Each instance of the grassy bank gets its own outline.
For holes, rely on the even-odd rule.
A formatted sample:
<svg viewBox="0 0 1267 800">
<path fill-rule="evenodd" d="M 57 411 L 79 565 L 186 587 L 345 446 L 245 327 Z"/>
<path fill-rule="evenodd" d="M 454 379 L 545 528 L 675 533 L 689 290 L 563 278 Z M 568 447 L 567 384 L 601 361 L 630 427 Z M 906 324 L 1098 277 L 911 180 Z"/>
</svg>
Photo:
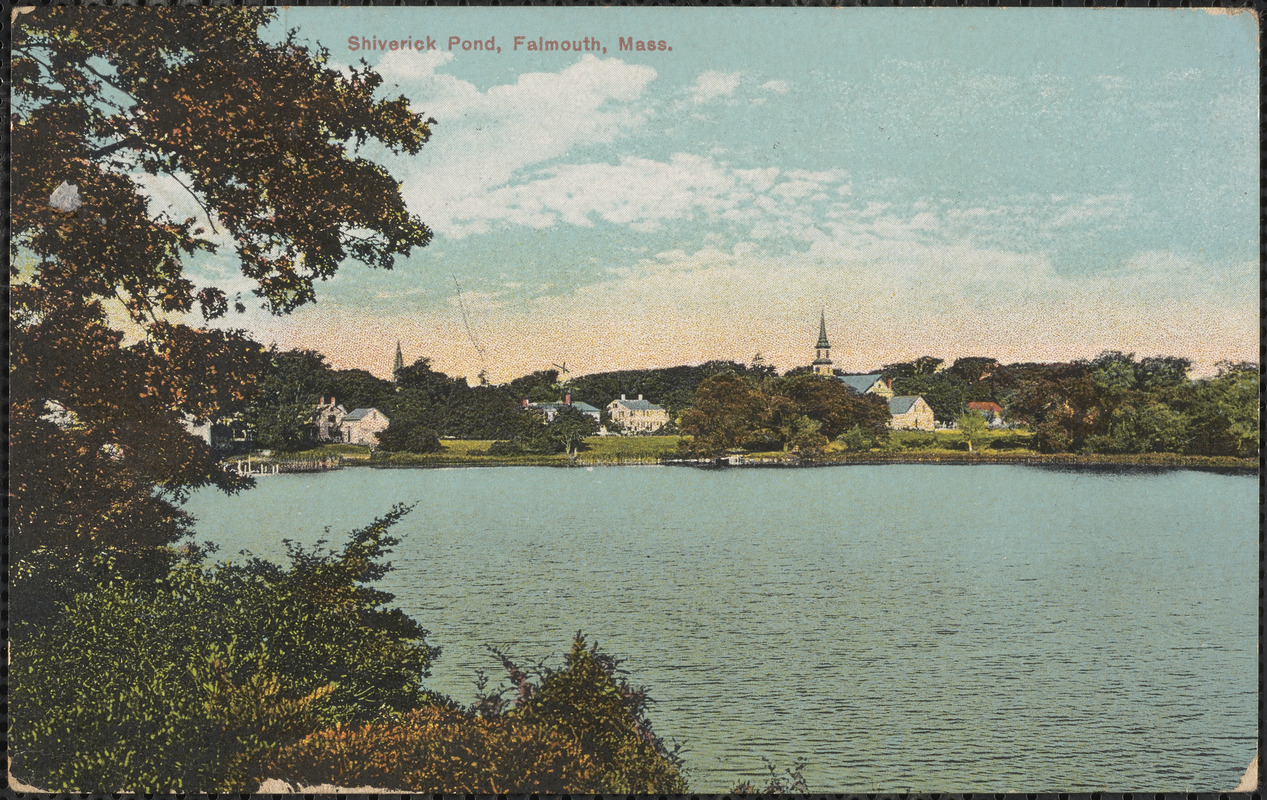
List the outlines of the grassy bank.
<svg viewBox="0 0 1267 800">
<path fill-rule="evenodd" d="M 837 450 L 834 446 L 811 461 L 784 451 L 744 453 L 741 457 L 744 465 L 927 463 L 965 464 L 988 463 L 1010 464 L 1175 467 L 1210 469 L 1256 470 L 1259 463 L 1253 458 L 1194 456 L 1165 453 L 1123 454 L 1043 454 L 1031 448 L 1031 433 L 1024 430 L 990 430 L 969 450 L 958 431 L 931 431 L 893 431 L 885 446 L 853 451 Z M 650 436 L 646 437 L 592 437 L 573 459 L 565 454 L 488 456 L 491 440 L 443 440 L 438 453 L 375 453 L 372 459 L 368 446 L 333 444 L 297 452 L 273 454 L 272 460 L 341 460 L 345 466 L 366 465 L 386 467 L 626 465 L 652 463 L 676 457 L 680 436 Z"/>
<path fill-rule="evenodd" d="M 488 455 L 492 440 L 442 440 L 440 450 L 433 453 L 390 453 L 379 451 L 373 455 L 372 466 L 494 466 L 509 465 L 532 466 L 562 466 L 574 463 L 586 465 L 613 464 L 633 464 L 655 462 L 664 457 L 671 457 L 677 450 L 679 436 L 617 437 L 589 437 L 584 449 L 573 459 L 562 453 L 543 455 Z M 331 444 L 292 453 L 273 453 L 271 459 L 301 461 L 331 459 L 342 459 L 345 465 L 372 464 L 369 447 L 343 444 Z"/>
</svg>

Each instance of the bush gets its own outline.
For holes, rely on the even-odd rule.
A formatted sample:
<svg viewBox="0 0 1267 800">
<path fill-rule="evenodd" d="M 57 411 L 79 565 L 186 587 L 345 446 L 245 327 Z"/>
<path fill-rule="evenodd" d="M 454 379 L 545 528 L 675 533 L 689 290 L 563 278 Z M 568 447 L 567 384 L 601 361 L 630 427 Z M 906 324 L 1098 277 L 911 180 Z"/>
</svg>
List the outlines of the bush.
<svg viewBox="0 0 1267 800">
<path fill-rule="evenodd" d="M 654 734 L 645 714 L 647 696 L 618 677 L 618 661 L 589 647 L 578 635 L 561 671 L 542 669 L 538 683 L 503 655 L 502 661 L 510 676 L 516 696 L 511 704 L 504 699 L 505 690 L 484 696 L 470 709 L 436 705 L 408 714 L 403 719 L 317 733 L 279 751 L 268 765 L 269 776 L 307 784 L 328 783 L 425 793 L 446 792 L 491 794 L 504 793 L 682 793 L 688 790 L 676 752 L 668 750 Z"/>
<path fill-rule="evenodd" d="M 578 743 L 582 751 L 592 757 L 599 767 L 593 785 L 569 787 L 569 791 L 614 794 L 644 794 L 683 793 L 688 790 L 677 751 L 668 749 L 654 733 L 646 714 L 648 699 L 645 690 L 630 686 L 619 674 L 619 661 L 593 647 L 587 648 L 583 637 L 578 633 L 561 671 L 542 670 L 540 684 L 534 685 L 521 670 L 503 657 L 503 662 L 516 686 L 517 694 L 514 708 L 506 715 L 538 724 L 552 731 L 562 733 Z"/>
<path fill-rule="evenodd" d="M 732 788 L 731 793 L 740 795 L 757 794 L 771 795 L 794 794 L 807 794 L 809 790 L 808 783 L 803 775 L 804 768 L 808 765 L 808 761 L 804 759 L 799 759 L 795 761 L 792 767 L 780 774 L 774 762 L 762 757 L 768 774 L 765 787 L 758 792 L 757 785 L 751 781 L 743 781 L 738 783 Z"/>
<path fill-rule="evenodd" d="M 937 449 L 942 446 L 940 442 L 939 437 L 935 434 L 919 434 L 911 432 L 901 440 L 901 448 L 909 450 L 928 450 Z"/>
<path fill-rule="evenodd" d="M 102 572 L 47 616 L 17 620 L 13 626 L 9 685 L 11 774 L 29 784 L 65 791 L 181 791 L 241 789 L 254 765 L 280 746 L 323 728 L 406 711 L 435 700 L 420 685 L 438 651 L 425 643 L 426 631 L 397 609 L 383 608 L 392 596 L 363 586 L 387 572 L 382 558 L 396 542 L 387 531 L 408 509 L 400 507 L 353 534 L 340 554 L 291 546 L 289 569 L 255 559 L 236 565 L 205 566 L 196 552 L 176 560 L 159 578 Z"/>
<path fill-rule="evenodd" d="M 852 452 L 858 452 L 871 449 L 878 444 L 877 438 L 865 431 L 858 425 L 854 425 L 837 437 L 833 442 L 831 449 Z"/>
<path fill-rule="evenodd" d="M 279 751 L 261 771 L 265 774 L 308 785 L 328 783 L 344 787 L 367 786 L 383 789 L 402 789 L 410 792 L 488 794 L 545 792 L 557 794 L 595 785 L 598 769 L 592 758 L 567 737 L 542 726 L 511 718 L 483 719 L 455 707 L 435 705 L 408 713 L 398 720 L 321 731 Z"/>
<path fill-rule="evenodd" d="M 378 434 L 378 442 L 382 450 L 389 452 L 431 453 L 438 452 L 441 448 L 440 440 L 434 431 L 416 426 L 398 427 L 393 424 Z"/>
</svg>

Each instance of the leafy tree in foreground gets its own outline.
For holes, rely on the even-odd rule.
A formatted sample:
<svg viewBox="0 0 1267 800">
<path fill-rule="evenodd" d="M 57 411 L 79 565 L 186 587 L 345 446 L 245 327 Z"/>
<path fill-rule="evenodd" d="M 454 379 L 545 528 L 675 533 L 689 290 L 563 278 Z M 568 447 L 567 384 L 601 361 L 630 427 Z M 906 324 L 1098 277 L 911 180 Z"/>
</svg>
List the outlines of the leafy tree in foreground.
<svg viewBox="0 0 1267 800">
<path fill-rule="evenodd" d="M 437 700 L 421 686 L 439 650 L 426 644 L 426 631 L 397 609 L 387 607 L 393 596 L 366 586 L 390 569 L 384 558 L 398 541 L 389 530 L 409 509 L 399 506 L 365 528 L 353 532 L 339 552 L 291 546 L 288 568 L 254 558 L 239 564 L 208 566 L 196 555 L 178 562 L 160 576 L 123 575 L 106 565 L 81 564 L 80 591 L 44 625 L 19 620 L 13 633 L 23 646 L 13 648 L 9 695 L 11 772 L 26 783 L 60 791 L 199 791 L 243 789 L 272 751 L 321 729 L 400 714 Z"/>
<path fill-rule="evenodd" d="M 11 430 L 12 556 L 21 559 L 41 545 L 87 552 L 108 543 L 136 546 L 174 541 L 189 529 L 175 502 L 188 487 L 240 485 L 216 467 L 203 444 L 181 430 L 182 418 L 206 419 L 242 408 L 250 381 L 263 367 L 260 350 L 237 333 L 201 330 L 180 323 L 195 307 L 207 321 L 227 314 L 231 300 L 223 289 L 187 275 L 185 265 L 200 253 L 229 250 L 266 308 L 282 314 L 314 299 L 314 282 L 328 278 L 348 259 L 383 268 L 430 240 L 430 231 L 406 210 L 397 181 L 357 151 L 373 141 L 394 152 L 416 153 L 430 136 L 429 120 L 410 111 L 406 99 L 375 99 L 382 79 L 368 67 L 353 67 L 347 75 L 326 64 L 326 52 L 288 35 L 273 43 L 260 35 L 276 12 L 260 8 L 94 7 L 42 7 L 17 18 L 13 35 L 11 155 Z M 147 187 L 157 182 L 186 192 L 204 213 L 183 220 L 152 211 Z M 109 322 L 111 312 L 125 314 L 141 336 L 129 345 Z"/>
</svg>

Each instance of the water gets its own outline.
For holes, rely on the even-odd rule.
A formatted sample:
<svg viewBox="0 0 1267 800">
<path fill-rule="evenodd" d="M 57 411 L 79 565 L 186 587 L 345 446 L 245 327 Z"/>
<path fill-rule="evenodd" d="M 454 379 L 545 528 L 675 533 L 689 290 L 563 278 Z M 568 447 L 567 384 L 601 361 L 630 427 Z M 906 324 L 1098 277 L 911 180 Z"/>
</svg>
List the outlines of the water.
<svg viewBox="0 0 1267 800">
<path fill-rule="evenodd" d="M 382 584 L 444 650 L 428 685 L 469 703 L 478 669 L 500 680 L 500 667 L 484 646 L 492 644 L 525 662 L 562 656 L 578 628 L 625 661 L 634 681 L 649 688 L 656 732 L 684 745 L 693 791 L 722 793 L 742 778 L 761 779 L 763 755 L 783 767 L 804 756 L 811 790 L 1226 790 L 1235 785 L 1254 754 L 1257 719 L 1258 485 L 1254 478 L 1187 471 L 1117 473 L 1000 466 L 883 465 L 817 469 L 704 471 L 682 468 L 367 470 L 268 477 L 237 498 L 204 491 L 190 501 L 201 539 L 217 541 L 225 558 L 243 548 L 280 558 L 284 536 L 306 542 L 363 525 L 399 500 L 419 504 L 396 530 L 404 539 Z"/>
</svg>

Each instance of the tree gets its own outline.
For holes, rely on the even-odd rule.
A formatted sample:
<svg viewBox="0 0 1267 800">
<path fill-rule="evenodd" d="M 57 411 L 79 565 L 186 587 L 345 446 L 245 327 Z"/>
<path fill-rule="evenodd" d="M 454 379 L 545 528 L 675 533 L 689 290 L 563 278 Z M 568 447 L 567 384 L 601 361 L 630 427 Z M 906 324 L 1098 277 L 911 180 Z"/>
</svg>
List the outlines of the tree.
<svg viewBox="0 0 1267 800">
<path fill-rule="evenodd" d="M 834 378 L 809 374 L 786 377 L 774 384 L 777 391 L 794 401 L 798 412 L 821 424 L 821 435 L 833 440 L 854 426 L 860 427 L 871 438 L 883 438 L 887 433 L 890 416 L 887 403 L 877 395 L 857 395 L 842 382 Z"/>
<path fill-rule="evenodd" d="M 43 7 L 19 18 L 14 30 L 12 72 L 11 230 L 15 249 L 11 269 L 11 491 L 13 498 L 12 555 L 20 559 L 40 545 L 90 550 L 111 542 L 133 547 L 174 541 L 190 529 L 176 503 L 190 487 L 213 485 L 232 490 L 242 484 L 218 468 L 204 445 L 181 428 L 186 416 L 202 421 L 245 405 L 253 378 L 266 367 L 259 348 L 240 333 L 201 329 L 186 322 L 196 307 L 206 322 L 227 315 L 231 300 L 224 289 L 185 273 L 187 264 L 201 253 L 229 249 L 265 308 L 283 314 L 314 299 L 314 282 L 328 278 L 348 259 L 383 268 L 429 241 L 431 234 L 405 207 L 397 181 L 358 151 L 373 141 L 393 152 L 416 153 L 429 138 L 431 121 L 411 111 L 406 98 L 375 99 L 382 78 L 364 64 L 344 74 L 327 64 L 327 51 L 300 42 L 293 31 L 272 42 L 260 34 L 277 13 L 264 8 L 85 8 Z M 202 213 L 181 219 L 152 211 L 145 186 L 159 179 L 185 190 Z M 124 312 L 143 335 L 132 345 L 110 326 L 107 304 Z M 59 410 L 59 423 L 45 419 L 50 408 Z"/>
<path fill-rule="evenodd" d="M 549 423 L 547 436 L 559 445 L 568 456 L 574 456 L 582 446 L 586 437 L 594 435 L 598 431 L 599 423 L 588 414 L 569 406 L 561 408 L 557 411 L 553 420 Z"/>
<path fill-rule="evenodd" d="M 936 373 L 944 362 L 943 359 L 930 356 L 922 356 L 911 362 L 902 362 L 884 365 L 881 370 L 884 378 L 894 380 L 901 378 L 923 377 L 930 376 Z"/>
<path fill-rule="evenodd" d="M 979 444 L 986 436 L 988 425 L 983 415 L 973 412 L 969 412 L 959 416 L 956 421 L 958 430 L 961 437 L 967 445 L 969 453 L 974 452 L 974 445 Z"/>
<path fill-rule="evenodd" d="M 1191 439 L 1189 447 L 1192 452 L 1210 455 L 1235 455 L 1245 457 L 1257 456 L 1260 447 L 1259 434 L 1259 368 L 1257 364 L 1221 362 L 1217 376 L 1199 382 L 1191 388 L 1191 396 L 1185 403 L 1186 411 L 1191 419 Z"/>
<path fill-rule="evenodd" d="M 435 698 L 421 684 L 440 651 L 426 642 L 427 631 L 389 604 L 393 596 L 370 586 L 389 570 L 386 557 L 398 541 L 390 529 L 409 509 L 399 505 L 366 527 L 352 532 L 338 552 L 289 544 L 287 567 L 256 558 L 230 564 L 206 565 L 197 553 L 181 559 L 156 576 L 120 575 L 118 570 L 80 563 L 73 577 L 81 590 L 46 625 L 20 620 L 13 629 L 24 646 L 13 648 L 10 694 L 12 772 L 30 783 L 66 791 L 100 792 L 123 787 L 147 792 L 242 790 L 268 752 L 316 730 L 408 711 Z"/>
<path fill-rule="evenodd" d="M 319 398 L 326 395 L 330 370 L 323 355 L 315 351 L 279 351 L 271 349 L 268 369 L 257 379 L 255 392 L 245 414 L 246 422 L 253 428 L 256 445 L 263 448 L 282 450 L 296 450 L 304 445 L 315 405 Z"/>
<path fill-rule="evenodd" d="M 967 382 L 975 383 L 986 379 L 998 371 L 1001 365 L 996 359 L 989 357 L 962 357 L 955 360 L 946 371 Z"/>
<path fill-rule="evenodd" d="M 715 456 L 740 447 L 753 439 L 760 429 L 766 402 L 759 388 L 749 379 L 733 374 L 720 374 L 704 379 L 695 393 L 694 405 L 682 414 L 679 425 L 683 434 L 692 437 L 690 442 L 682 442 L 687 453 L 707 457 Z"/>
</svg>

